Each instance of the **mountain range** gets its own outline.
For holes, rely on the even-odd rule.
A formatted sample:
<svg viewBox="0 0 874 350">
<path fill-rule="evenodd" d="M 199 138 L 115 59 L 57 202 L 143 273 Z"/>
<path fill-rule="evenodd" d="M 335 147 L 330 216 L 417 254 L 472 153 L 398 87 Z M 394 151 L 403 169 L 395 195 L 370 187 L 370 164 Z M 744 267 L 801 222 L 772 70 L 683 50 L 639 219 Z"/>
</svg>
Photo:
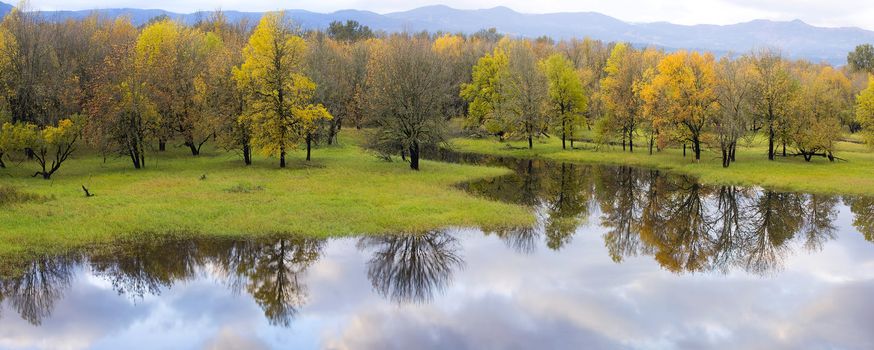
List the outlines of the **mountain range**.
<svg viewBox="0 0 874 350">
<path fill-rule="evenodd" d="M 650 45 L 669 49 L 692 49 L 707 50 L 722 54 L 730 52 L 741 53 L 763 47 L 777 48 L 790 57 L 840 65 L 845 64 L 847 53 L 860 43 L 874 43 L 874 32 L 854 27 L 830 28 L 813 26 L 799 20 L 787 21 L 756 20 L 730 25 L 681 25 L 665 22 L 643 23 L 629 23 L 597 12 L 579 12 L 536 14 L 520 13 L 506 7 L 475 10 L 460 10 L 441 5 L 434 5 L 401 12 L 381 14 L 368 11 L 344 10 L 331 13 L 319 13 L 302 10 L 286 10 L 287 14 L 305 29 L 326 28 L 331 21 L 355 20 L 376 30 L 391 32 L 420 30 L 470 33 L 493 27 L 502 33 L 523 37 L 534 37 L 545 35 L 558 39 L 586 37 L 607 41 L 624 41 L 639 45 Z M 46 11 L 40 13 L 50 20 L 80 19 L 95 13 L 110 18 L 127 15 L 138 26 L 157 16 L 165 15 L 189 24 L 207 17 L 210 12 L 178 13 L 154 9 L 119 8 L 75 11 Z M 263 13 L 255 12 L 223 11 L 230 20 L 249 19 L 253 24 Z M 13 7 L 0 1 L 0 15 L 5 15 Z"/>
</svg>

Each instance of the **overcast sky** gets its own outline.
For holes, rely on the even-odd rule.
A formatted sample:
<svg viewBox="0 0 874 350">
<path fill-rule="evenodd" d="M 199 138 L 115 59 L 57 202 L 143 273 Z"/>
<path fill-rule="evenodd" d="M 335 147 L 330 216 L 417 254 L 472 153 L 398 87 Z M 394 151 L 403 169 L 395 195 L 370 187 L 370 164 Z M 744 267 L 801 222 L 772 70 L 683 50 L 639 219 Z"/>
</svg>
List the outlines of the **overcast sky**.
<svg viewBox="0 0 874 350">
<path fill-rule="evenodd" d="M 799 19 L 814 25 L 831 27 L 854 26 L 874 30 L 874 1 L 870 0 L 537 0 L 342 0 L 30 0 L 30 7 L 45 10 L 107 8 L 116 7 L 157 8 L 180 12 L 222 9 L 227 10 L 260 11 L 282 9 L 301 9 L 319 12 L 331 12 L 343 9 L 359 9 L 382 13 L 407 10 L 426 5 L 443 4 L 456 8 L 473 9 L 506 6 L 520 12 L 535 13 L 581 11 L 596 11 L 630 22 L 642 22 L 665 21 L 682 24 L 728 24 L 758 19 L 786 20 Z M 13 0 L 0 0 L 6 2 L 16 2 Z"/>
</svg>

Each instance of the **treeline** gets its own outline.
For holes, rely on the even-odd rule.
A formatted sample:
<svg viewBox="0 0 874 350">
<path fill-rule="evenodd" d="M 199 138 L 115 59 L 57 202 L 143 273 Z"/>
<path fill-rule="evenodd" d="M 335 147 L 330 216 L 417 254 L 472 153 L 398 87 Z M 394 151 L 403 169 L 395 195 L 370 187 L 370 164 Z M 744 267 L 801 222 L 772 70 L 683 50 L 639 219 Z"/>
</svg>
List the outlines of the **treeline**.
<svg viewBox="0 0 874 350">
<path fill-rule="evenodd" d="M 347 125 L 372 128 L 369 146 L 390 155 L 401 154 L 417 170 L 421 145 L 445 142 L 450 117 L 463 116 L 468 131 L 503 139 L 526 138 L 531 148 L 536 137 L 559 135 L 565 145 L 581 138 L 582 130 L 595 130 L 595 142 L 619 144 L 633 152 L 636 139 L 646 138 L 650 152 L 674 145 L 690 145 L 696 160 L 704 147 L 719 147 L 726 167 L 733 161 L 739 139 L 760 132 L 769 137 L 769 158 L 774 159 L 781 145 L 806 158 L 822 155 L 834 159 L 834 144 L 844 131 L 874 130 L 874 86 L 861 92 L 871 68 L 839 68 L 782 58 L 778 53 L 766 50 L 738 57 L 717 59 L 712 54 L 683 51 L 672 53 L 586 39 L 555 42 L 549 38 L 511 39 L 488 29 L 471 35 L 376 33 L 354 21 L 332 23 L 326 31 L 302 31 L 282 13 L 268 13 L 257 23 L 231 23 L 219 12 L 191 26 L 158 17 L 139 28 L 125 18 L 110 20 L 93 17 L 78 21 L 51 22 L 36 13 L 14 9 L 0 24 L 0 167 L 5 167 L 4 159 L 32 159 L 40 166 L 34 175 L 49 179 L 83 142 L 106 156 L 122 155 L 137 169 L 147 166 L 148 153 L 164 151 L 168 144 L 183 146 L 195 157 L 207 141 L 239 153 L 247 166 L 255 153 L 276 156 L 284 168 L 288 151 L 305 147 L 308 161 L 314 144 L 335 142 L 341 129 Z M 866 63 L 865 48 L 851 54 L 851 60 Z"/>
<path fill-rule="evenodd" d="M 508 138 L 527 138 L 529 147 L 533 147 L 532 139 L 544 135 L 559 135 L 564 149 L 585 131 L 592 130 L 595 142 L 621 144 L 623 150 L 634 153 L 636 140 L 645 140 L 649 153 L 674 145 L 691 148 L 695 161 L 699 160 L 703 147 L 712 147 L 721 152 L 724 166 L 728 167 L 734 160 L 739 140 L 761 133 L 768 139 L 768 156 L 772 161 L 779 153 L 786 157 L 788 148 L 808 161 L 816 155 L 834 160 L 835 144 L 845 131 L 874 130 L 874 79 L 868 79 L 871 67 L 852 64 L 857 54 L 850 54 L 851 64 L 843 68 L 785 59 L 777 51 L 765 49 L 742 55 L 717 58 L 712 54 L 686 51 L 669 53 L 653 48 L 638 48 L 622 43 L 610 44 L 589 40 L 554 43 L 547 38 L 534 40 L 503 40 L 474 66 L 471 83 L 463 85 L 462 95 L 470 104 L 466 125 L 485 134 Z"/>
</svg>

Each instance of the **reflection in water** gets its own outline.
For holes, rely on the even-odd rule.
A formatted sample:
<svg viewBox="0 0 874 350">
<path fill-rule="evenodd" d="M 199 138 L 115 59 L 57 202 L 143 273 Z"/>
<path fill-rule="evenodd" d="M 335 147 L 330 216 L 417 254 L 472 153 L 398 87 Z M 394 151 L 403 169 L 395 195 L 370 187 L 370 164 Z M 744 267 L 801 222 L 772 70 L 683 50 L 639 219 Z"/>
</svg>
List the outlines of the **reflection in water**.
<svg viewBox="0 0 874 350">
<path fill-rule="evenodd" d="M 421 303 L 431 301 L 435 293 L 442 292 L 450 283 L 453 271 L 463 266 L 463 261 L 458 252 L 461 248 L 457 238 L 445 232 L 436 231 L 419 235 L 394 235 L 378 237 L 363 237 L 359 240 L 358 247 L 365 250 L 374 250 L 372 257 L 368 262 L 367 275 L 374 289 L 382 296 L 399 303 L 410 302 Z"/>
<path fill-rule="evenodd" d="M 687 340 L 706 341 L 734 333 L 730 322 L 719 323 L 739 307 L 745 308 L 740 324 L 793 324 L 793 316 L 841 321 L 858 309 L 858 318 L 852 324 L 835 326 L 812 338 L 837 340 L 859 325 L 868 324 L 871 308 L 864 298 L 854 298 L 831 316 L 819 302 L 835 300 L 828 294 L 813 294 L 809 290 L 838 291 L 834 280 L 855 282 L 848 295 L 867 295 L 873 286 L 870 273 L 857 266 L 871 266 L 869 243 L 863 247 L 836 233 L 848 210 L 853 216 L 853 224 L 868 241 L 874 242 L 874 198 L 788 193 L 744 187 L 702 185 L 690 177 L 665 174 L 657 170 L 612 166 L 594 166 L 443 153 L 446 160 L 510 167 L 514 174 L 458 185 L 476 195 L 531 207 L 539 219 L 533 227 L 507 228 L 466 237 L 443 231 L 414 235 L 369 236 L 350 240 L 324 240 L 285 236 L 246 240 L 155 240 L 120 244 L 79 257 L 48 257 L 29 262 L 23 274 L 0 280 L 0 321 L 16 312 L 29 323 L 52 331 L 51 317 L 78 320 L 91 312 L 88 305 L 71 308 L 64 298 L 80 301 L 75 289 L 89 279 L 140 304 L 208 280 L 222 287 L 208 291 L 242 295 L 258 319 L 279 329 L 295 324 L 316 328 L 310 315 L 330 325 L 313 334 L 329 333 L 336 316 L 355 317 L 362 333 L 349 336 L 356 339 L 371 334 L 383 334 L 392 342 L 403 336 L 425 345 L 420 335 L 445 348 L 478 348 L 451 341 L 493 334 L 506 325 L 513 340 L 567 339 L 588 331 L 618 341 L 611 347 L 658 343 L 673 347 Z M 850 266 L 812 273 L 810 267 L 827 266 L 836 253 Z M 756 327 L 753 338 L 803 339 L 802 335 L 776 336 Z M 312 278 L 310 270 L 337 274 L 336 278 Z M 452 308 L 458 317 L 448 317 L 435 310 L 440 307 Z M 741 272 L 723 280 L 700 275 Z M 721 293 L 720 302 L 704 307 L 711 295 Z M 668 322 L 648 314 L 668 310 Z M 745 292 L 724 294 L 725 286 L 737 287 Z M 355 301 L 364 302 L 366 311 L 354 310 Z M 0 327 L 0 343 L 11 336 Z M 699 324 L 717 324 L 700 333 Z M 620 342 L 637 336 L 643 343 Z M 678 338 L 662 339 L 663 334 L 679 334 Z M 169 321 L 166 315 L 153 316 L 160 322 Z M 826 249 L 832 241 L 839 249 Z M 330 298 L 341 294 L 342 303 Z M 391 305 L 380 309 L 380 300 Z M 486 345 L 495 340 L 484 336 Z M 687 299 L 686 304 L 671 299 Z"/>
<path fill-rule="evenodd" d="M 786 257 L 791 251 L 791 241 L 800 241 L 805 250 L 816 251 L 834 237 L 836 214 L 840 199 L 836 196 L 790 193 L 731 186 L 701 185 L 693 177 L 665 174 L 657 170 L 617 166 L 593 166 L 481 156 L 460 155 L 444 152 L 435 156 L 444 160 L 473 162 L 480 164 L 508 166 L 516 170 L 514 174 L 460 185 L 467 191 L 490 198 L 533 207 L 541 218 L 535 228 L 504 230 L 497 234 L 519 252 L 531 252 L 541 234 L 545 236 L 547 247 L 556 251 L 568 243 L 579 228 L 590 220 L 595 204 L 600 213 L 598 224 L 605 229 L 604 242 L 612 259 L 618 263 L 631 256 L 651 255 L 663 268 L 675 272 L 726 272 L 735 267 L 759 275 L 768 275 L 780 270 Z M 850 202 L 856 217 L 855 226 L 871 240 L 874 219 L 870 218 L 874 207 L 870 199 L 854 199 Z"/>
<path fill-rule="evenodd" d="M 864 235 L 866 240 L 874 242 L 874 197 L 857 197 L 853 198 L 845 198 L 855 216 L 853 224 Z"/>
<path fill-rule="evenodd" d="M 218 250 L 216 255 L 220 266 L 228 273 L 231 286 L 237 289 L 244 288 L 258 304 L 271 324 L 289 326 L 299 308 L 306 303 L 307 290 L 302 280 L 302 276 L 310 266 L 317 261 L 324 246 L 325 240 L 298 238 L 289 239 L 281 238 L 275 241 L 245 241 L 233 243 L 229 249 Z"/>
<path fill-rule="evenodd" d="M 45 317 L 50 316 L 55 302 L 62 298 L 64 290 L 70 287 L 75 260 L 65 257 L 53 257 L 35 260 L 28 265 L 25 273 L 17 277 L 0 280 L 0 302 L 6 299 L 22 318 L 34 325 L 40 325 Z"/>
<path fill-rule="evenodd" d="M 319 257 L 325 241 L 305 238 L 278 238 L 255 240 L 162 240 L 118 244 L 115 250 L 97 252 L 85 260 L 93 275 L 109 282 L 118 293 L 138 299 L 148 295 L 158 295 L 175 284 L 199 277 L 205 268 L 219 269 L 220 275 L 226 276 L 228 287 L 237 292 L 245 290 L 262 309 L 266 318 L 274 325 L 289 326 L 297 311 L 306 301 L 307 291 L 300 277 Z M 20 316 L 36 326 L 51 314 L 54 302 L 59 299 L 70 286 L 74 268 L 80 261 L 63 258 L 37 259 L 18 277 L 0 280 L 0 301 L 7 297 Z"/>
<path fill-rule="evenodd" d="M 164 241 L 148 241 L 119 245 L 118 250 L 96 254 L 90 258 L 90 266 L 95 275 L 101 277 L 110 282 L 115 290 L 120 294 L 126 295 L 136 299 L 141 299 L 147 295 L 159 295 L 162 289 L 171 287 L 174 283 L 188 280 L 194 276 L 198 267 L 205 263 L 205 258 L 199 250 L 199 245 L 192 241 L 175 241 L 171 243 Z"/>
<path fill-rule="evenodd" d="M 84 260 L 93 276 L 109 282 L 117 293 L 137 299 L 150 295 L 156 296 L 178 283 L 202 277 L 206 268 L 214 275 L 222 276 L 225 285 L 237 293 L 244 291 L 260 306 L 267 320 L 274 325 L 289 326 L 301 307 L 307 302 L 308 293 L 303 278 L 306 272 L 320 257 L 327 241 L 298 237 L 279 237 L 270 239 L 248 240 L 162 240 L 118 244 L 116 249 L 95 253 Z M 375 290 L 384 297 L 396 302 L 428 302 L 449 285 L 454 271 L 462 267 L 464 263 L 459 253 L 461 248 L 457 238 L 446 232 L 437 231 L 418 235 L 397 235 L 360 238 L 359 248 L 374 251 L 368 265 L 368 276 Z M 6 298 L 23 319 L 37 326 L 51 314 L 55 300 L 59 300 L 70 286 L 74 270 L 83 261 L 61 257 L 35 260 L 17 277 L 0 280 L 0 303 Z"/>
</svg>

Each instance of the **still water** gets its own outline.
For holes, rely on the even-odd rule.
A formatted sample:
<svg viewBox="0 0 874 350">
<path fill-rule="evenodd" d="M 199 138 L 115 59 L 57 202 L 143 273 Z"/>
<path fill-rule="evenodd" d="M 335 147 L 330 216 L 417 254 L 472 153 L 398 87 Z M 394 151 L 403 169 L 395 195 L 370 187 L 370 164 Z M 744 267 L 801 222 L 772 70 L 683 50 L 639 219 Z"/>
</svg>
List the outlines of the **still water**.
<svg viewBox="0 0 874 350">
<path fill-rule="evenodd" d="M 31 262 L 24 275 L 0 280 L 0 348 L 7 349 L 190 349 L 326 348 L 331 349 L 522 349 L 641 348 L 646 349 L 759 348 L 764 349 L 827 348 L 874 349 L 874 205 L 873 199 L 780 192 L 751 188 L 700 185 L 692 178 L 645 169 L 567 164 L 443 153 L 431 156 L 448 161 L 507 166 L 516 171 L 511 175 L 458 185 L 474 195 L 530 206 L 538 217 L 535 227 L 491 231 L 469 228 L 451 228 L 424 234 L 320 240 L 294 237 L 278 237 L 253 240 L 191 240 L 124 244 L 111 251 L 47 258 Z"/>
</svg>

